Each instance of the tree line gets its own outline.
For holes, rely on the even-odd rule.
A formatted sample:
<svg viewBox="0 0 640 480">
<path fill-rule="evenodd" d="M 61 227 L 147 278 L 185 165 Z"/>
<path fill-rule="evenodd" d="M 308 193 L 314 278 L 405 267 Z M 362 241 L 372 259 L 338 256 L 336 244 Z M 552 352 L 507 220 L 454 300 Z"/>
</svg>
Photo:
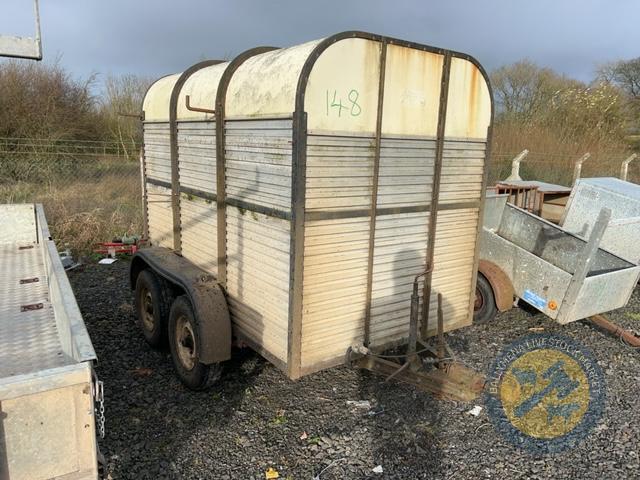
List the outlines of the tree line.
<svg viewBox="0 0 640 480">
<path fill-rule="evenodd" d="M 93 75 L 86 79 L 75 78 L 58 63 L 38 63 L 15 60 L 0 62 L 0 138 L 35 139 L 45 139 L 53 142 L 96 141 L 116 142 L 121 145 L 120 151 L 128 152 L 132 144 L 141 142 L 139 119 L 120 115 L 140 113 L 142 100 L 152 79 L 133 75 L 107 76 L 99 91 L 97 77 Z"/>
<path fill-rule="evenodd" d="M 551 150 L 563 152 L 573 148 L 613 153 L 640 147 L 634 140 L 639 132 L 640 122 L 640 58 L 613 62 L 598 67 L 589 83 L 570 78 L 526 60 L 498 68 L 490 74 L 497 106 L 496 127 L 496 142 L 504 151 L 526 148 L 543 151 Z"/>
<path fill-rule="evenodd" d="M 578 81 L 526 60 L 503 66 L 493 71 L 491 77 L 497 108 L 494 151 L 514 151 L 520 148 L 561 151 L 573 148 L 620 151 L 634 146 L 632 141 L 640 132 L 640 58 L 624 61 L 619 61 L 600 66 L 589 83 Z M 99 140 L 121 143 L 124 147 L 140 142 L 139 119 L 120 115 L 139 113 L 143 96 L 153 79 L 133 75 L 109 76 L 104 79 L 103 88 L 97 93 L 97 78 L 76 79 L 58 63 L 48 64 L 18 61 L 0 62 L 0 138 L 45 138 L 54 141 Z"/>
</svg>

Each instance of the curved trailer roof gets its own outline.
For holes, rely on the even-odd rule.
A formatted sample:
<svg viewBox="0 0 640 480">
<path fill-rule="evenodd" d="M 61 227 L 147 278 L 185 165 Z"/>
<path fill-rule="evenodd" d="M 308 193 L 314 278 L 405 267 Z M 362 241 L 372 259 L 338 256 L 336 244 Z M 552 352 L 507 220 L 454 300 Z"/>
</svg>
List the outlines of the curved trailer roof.
<svg viewBox="0 0 640 480">
<path fill-rule="evenodd" d="M 251 118 L 289 116 L 294 112 L 307 112 L 309 130 L 375 132 L 380 81 L 383 77 L 385 94 L 382 118 L 382 134 L 402 135 L 435 136 L 438 122 L 438 97 L 443 80 L 442 75 L 445 56 L 450 56 L 449 90 L 445 136 L 456 138 L 486 138 L 492 114 L 491 94 L 487 75 L 477 61 L 468 55 L 363 32 L 345 32 L 322 39 L 283 49 L 260 47 L 246 51 L 231 61 L 218 63 L 203 62 L 180 74 L 169 75 L 158 80 L 149 89 L 143 103 L 146 121 L 170 121 L 170 96 L 175 95 L 176 120 L 200 120 L 212 118 L 214 114 L 188 110 L 185 97 L 190 96 L 190 105 L 199 109 L 224 110 L 224 118 Z M 385 72 L 380 72 L 382 44 L 386 45 Z"/>
</svg>

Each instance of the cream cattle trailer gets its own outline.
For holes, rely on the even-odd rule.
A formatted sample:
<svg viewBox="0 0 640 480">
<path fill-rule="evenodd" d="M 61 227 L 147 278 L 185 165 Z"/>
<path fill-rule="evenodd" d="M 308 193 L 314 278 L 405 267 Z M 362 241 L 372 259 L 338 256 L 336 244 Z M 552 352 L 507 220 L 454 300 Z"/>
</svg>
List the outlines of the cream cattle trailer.
<svg viewBox="0 0 640 480">
<path fill-rule="evenodd" d="M 229 358 L 232 340 L 252 347 L 293 379 L 344 362 L 345 352 L 356 344 L 371 352 L 408 341 L 413 278 L 432 265 L 420 294 L 430 299 L 428 308 L 420 308 L 420 339 L 436 332 L 437 292 L 443 295 L 444 331 L 464 327 L 472 322 L 478 244 L 493 100 L 485 72 L 469 55 L 362 32 L 348 32 L 288 48 L 259 47 L 245 52 L 228 62 L 207 61 L 153 83 L 144 100 L 144 151 L 141 162 L 145 226 L 151 247 L 140 250 L 131 265 L 131 282 L 143 331 L 150 344 L 159 345 L 167 335 L 177 372 L 186 385 L 199 388 L 215 377 L 218 363 Z"/>
</svg>

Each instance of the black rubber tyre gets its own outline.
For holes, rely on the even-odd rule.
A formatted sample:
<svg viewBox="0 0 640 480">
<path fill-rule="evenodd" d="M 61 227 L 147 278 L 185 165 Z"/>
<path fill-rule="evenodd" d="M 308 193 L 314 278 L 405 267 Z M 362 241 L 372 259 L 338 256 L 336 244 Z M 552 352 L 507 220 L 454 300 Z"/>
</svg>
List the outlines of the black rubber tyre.
<svg viewBox="0 0 640 480">
<path fill-rule="evenodd" d="M 497 313 L 497 309 L 493 290 L 489 282 L 482 274 L 478 273 L 477 277 L 474 307 L 474 323 L 483 323 L 488 322 L 494 319 Z"/>
<path fill-rule="evenodd" d="M 173 363 L 178 377 L 185 386 L 193 390 L 202 390 L 212 386 L 221 376 L 221 365 L 217 364 L 206 365 L 200 362 L 201 345 L 198 326 L 191 303 L 185 294 L 176 298 L 172 304 L 169 316 L 169 342 Z"/>
<path fill-rule="evenodd" d="M 162 287 L 161 280 L 150 270 L 146 269 L 139 273 L 136 283 L 135 296 L 135 307 L 139 326 L 147 343 L 154 348 L 159 348 L 166 345 L 169 307 L 167 296 Z"/>
</svg>

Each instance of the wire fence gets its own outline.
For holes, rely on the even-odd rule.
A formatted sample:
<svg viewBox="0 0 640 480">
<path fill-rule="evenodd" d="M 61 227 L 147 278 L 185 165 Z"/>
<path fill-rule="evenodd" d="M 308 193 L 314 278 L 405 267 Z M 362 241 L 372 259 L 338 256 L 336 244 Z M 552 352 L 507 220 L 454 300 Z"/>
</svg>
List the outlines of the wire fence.
<svg viewBox="0 0 640 480">
<path fill-rule="evenodd" d="M 78 253 L 86 254 L 92 251 L 96 242 L 110 240 L 116 236 L 139 234 L 142 228 L 140 171 L 139 166 L 139 145 L 113 142 L 75 142 L 32 139 L 0 138 L 0 203 L 38 202 L 43 204 L 52 234 L 61 248 L 67 247 Z"/>
<path fill-rule="evenodd" d="M 569 186 L 572 184 L 575 162 L 588 152 L 582 154 L 573 156 L 558 154 L 551 152 L 529 152 L 520 164 L 520 178 L 527 180 L 538 180 L 551 183 Z M 581 177 L 620 177 L 622 162 L 629 157 L 630 153 L 592 153 L 582 166 Z M 492 154 L 489 169 L 489 184 L 505 179 L 511 174 L 512 161 L 521 151 L 501 152 Z M 628 180 L 636 183 L 640 182 L 640 158 L 628 164 Z"/>
<path fill-rule="evenodd" d="M 142 230 L 141 187 L 139 165 L 139 145 L 132 143 L 88 141 L 72 141 L 26 138 L 0 138 L 0 203 L 40 202 L 44 205 L 52 233 L 62 249 L 66 245 L 77 253 L 91 252 L 95 243 L 123 235 L 140 235 Z M 548 152 L 530 152 L 520 165 L 520 176 L 524 179 L 538 180 L 565 185 L 571 185 L 575 160 L 579 158 Z M 624 154 L 595 154 L 583 164 L 582 177 L 605 176 L 619 176 Z M 489 168 L 489 185 L 507 178 L 511 171 L 511 161 L 519 152 L 493 152 Z M 629 181 L 640 182 L 640 159 L 629 165 Z"/>
</svg>

